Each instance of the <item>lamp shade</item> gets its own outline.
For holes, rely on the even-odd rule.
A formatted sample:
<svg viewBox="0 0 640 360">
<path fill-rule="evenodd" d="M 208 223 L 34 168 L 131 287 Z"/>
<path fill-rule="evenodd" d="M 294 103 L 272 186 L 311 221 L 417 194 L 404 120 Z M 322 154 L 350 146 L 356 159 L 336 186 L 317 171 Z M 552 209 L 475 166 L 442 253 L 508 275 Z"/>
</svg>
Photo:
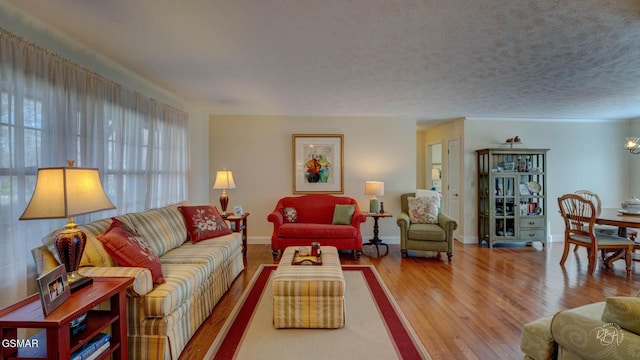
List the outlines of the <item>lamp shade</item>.
<svg viewBox="0 0 640 360">
<path fill-rule="evenodd" d="M 217 171 L 216 178 L 213 189 L 231 189 L 236 188 L 236 186 L 234 182 L 233 175 L 231 171 L 223 170 L 221 171 Z"/>
<path fill-rule="evenodd" d="M 433 168 L 431 172 L 431 176 L 432 180 L 439 180 L 440 178 L 440 170 L 435 168 Z"/>
<path fill-rule="evenodd" d="M 384 182 L 374 181 L 366 181 L 365 186 L 365 194 L 370 195 L 375 195 L 373 196 L 380 195 L 378 196 L 384 195 Z"/>
<path fill-rule="evenodd" d="M 20 220 L 67 218 L 79 215 L 115 208 L 103 190 L 98 169 L 90 168 L 58 167 L 54 168 L 44 168 L 38 169 L 37 179 L 34 193 Z"/>
</svg>

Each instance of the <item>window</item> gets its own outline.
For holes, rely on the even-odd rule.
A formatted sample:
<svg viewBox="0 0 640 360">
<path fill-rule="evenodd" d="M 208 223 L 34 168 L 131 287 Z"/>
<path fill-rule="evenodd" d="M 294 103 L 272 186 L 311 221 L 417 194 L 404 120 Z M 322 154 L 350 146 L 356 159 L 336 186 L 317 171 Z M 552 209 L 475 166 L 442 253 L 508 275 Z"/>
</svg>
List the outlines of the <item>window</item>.
<svg viewBox="0 0 640 360">
<path fill-rule="evenodd" d="M 5 275 L 0 283 L 0 292 L 7 295 L 0 298 L 0 307 L 26 295 L 27 269 L 33 266 L 30 250 L 40 245 L 43 236 L 64 226 L 65 220 L 18 221 L 31 197 L 35 184 L 37 169 L 43 167 L 66 166 L 66 160 L 75 160 L 78 167 L 94 167 L 100 170 L 105 191 L 118 209 L 76 217 L 76 223 L 82 223 L 123 213 L 138 211 L 181 201 L 187 198 L 187 117 L 185 113 L 125 88 L 7 32 L 0 29 L 0 238 L 0 269 Z"/>
</svg>

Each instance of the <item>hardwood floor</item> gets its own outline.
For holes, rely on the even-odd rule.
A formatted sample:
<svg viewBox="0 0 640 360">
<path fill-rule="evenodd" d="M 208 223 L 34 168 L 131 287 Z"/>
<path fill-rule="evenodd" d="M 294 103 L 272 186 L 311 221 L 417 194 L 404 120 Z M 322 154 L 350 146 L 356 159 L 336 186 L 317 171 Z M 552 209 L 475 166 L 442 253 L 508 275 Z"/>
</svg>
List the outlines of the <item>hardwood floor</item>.
<svg viewBox="0 0 640 360">
<path fill-rule="evenodd" d="M 640 288 L 640 263 L 634 263 L 633 275 L 627 279 L 623 261 L 616 262 L 613 270 L 604 269 L 599 265 L 592 276 L 587 275 L 587 257 L 585 251 L 571 252 L 563 270 L 559 265 L 563 243 L 553 243 L 545 249 L 537 243 L 533 247 L 511 246 L 489 248 L 457 243 L 452 264 L 447 264 L 445 253 L 441 257 L 401 258 L 399 245 L 391 245 L 389 255 L 378 258 L 365 255 L 358 262 L 347 253 L 341 254 L 342 264 L 369 264 L 374 265 L 433 359 L 521 359 L 523 355 L 519 347 L 521 329 L 523 324 L 564 309 L 603 300 L 610 296 L 633 296 Z M 180 359 L 201 359 L 211 344 L 260 264 L 272 262 L 270 246 L 266 245 L 249 245 L 245 270 L 235 281 L 230 289 L 192 339 Z"/>
</svg>

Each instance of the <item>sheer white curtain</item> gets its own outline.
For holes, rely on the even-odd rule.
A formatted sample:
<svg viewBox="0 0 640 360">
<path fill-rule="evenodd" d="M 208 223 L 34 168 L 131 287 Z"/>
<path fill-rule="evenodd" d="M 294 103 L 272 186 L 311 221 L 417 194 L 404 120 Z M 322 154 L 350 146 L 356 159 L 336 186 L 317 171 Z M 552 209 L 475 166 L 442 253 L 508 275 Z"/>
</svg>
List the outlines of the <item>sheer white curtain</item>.
<svg viewBox="0 0 640 360">
<path fill-rule="evenodd" d="M 101 77 L 94 73 L 10 33 L 0 29 L 0 274 L 0 307 L 10 303 L 34 290 L 32 279 L 33 260 L 29 251 L 41 244 L 41 238 L 51 231 L 64 227 L 65 220 L 52 220 L 18 221 L 34 190 L 37 169 L 41 167 L 66 166 L 66 160 L 75 160 L 78 167 L 95 167 L 100 169 L 105 190 L 118 209 L 77 217 L 75 222 L 82 223 L 119 214 L 147 209 L 181 201 L 187 199 L 187 118 L 186 114 Z"/>
</svg>

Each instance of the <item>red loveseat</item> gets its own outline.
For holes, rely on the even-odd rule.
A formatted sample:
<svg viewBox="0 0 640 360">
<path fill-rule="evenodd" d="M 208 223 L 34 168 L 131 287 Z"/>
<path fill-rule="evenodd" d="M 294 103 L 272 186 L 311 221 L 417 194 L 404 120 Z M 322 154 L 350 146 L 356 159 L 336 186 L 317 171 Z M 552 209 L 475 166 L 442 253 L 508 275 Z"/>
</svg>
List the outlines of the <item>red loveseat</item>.
<svg viewBox="0 0 640 360">
<path fill-rule="evenodd" d="M 356 201 L 349 197 L 320 194 L 314 194 L 292 197 L 285 197 L 279 200 L 273 212 L 268 215 L 267 220 L 273 223 L 273 229 L 271 244 L 274 260 L 278 258 L 287 246 L 310 246 L 312 242 L 318 242 L 323 246 L 334 246 L 339 250 L 353 250 L 356 258 L 360 258 L 362 251 L 362 235 L 359 227 L 366 219 L 365 215 L 361 212 Z M 333 225 L 335 205 L 344 205 L 354 205 L 354 212 L 349 225 Z M 288 222 L 283 214 L 285 208 L 295 209 L 294 213 L 297 217 L 294 222 Z"/>
</svg>

